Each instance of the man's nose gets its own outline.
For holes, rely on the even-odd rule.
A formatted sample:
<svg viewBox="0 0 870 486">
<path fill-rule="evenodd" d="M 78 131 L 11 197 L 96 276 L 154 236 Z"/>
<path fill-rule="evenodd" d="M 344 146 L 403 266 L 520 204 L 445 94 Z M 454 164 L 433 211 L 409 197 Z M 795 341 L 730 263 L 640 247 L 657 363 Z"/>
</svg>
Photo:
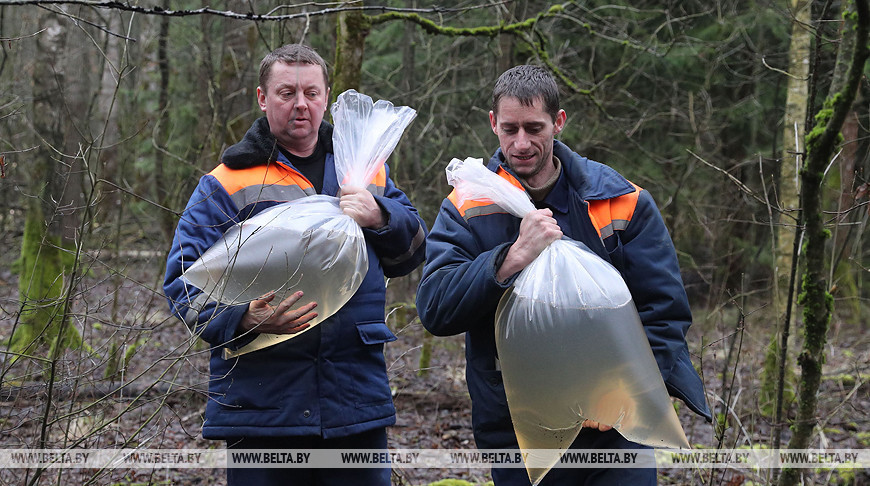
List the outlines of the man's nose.
<svg viewBox="0 0 870 486">
<path fill-rule="evenodd" d="M 521 129 L 517 134 L 515 141 L 515 146 L 519 149 L 523 149 L 527 148 L 531 146 L 530 140 L 527 133 Z"/>
<path fill-rule="evenodd" d="M 307 109 L 307 99 L 302 91 L 296 93 L 295 98 L 295 105 L 297 109 Z"/>
</svg>

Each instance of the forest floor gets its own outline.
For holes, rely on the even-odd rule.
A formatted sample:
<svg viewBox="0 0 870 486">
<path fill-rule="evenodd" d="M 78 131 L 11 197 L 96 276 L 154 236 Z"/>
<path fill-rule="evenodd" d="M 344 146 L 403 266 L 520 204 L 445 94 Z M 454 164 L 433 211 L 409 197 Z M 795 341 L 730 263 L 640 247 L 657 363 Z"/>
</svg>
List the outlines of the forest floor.
<svg viewBox="0 0 870 486">
<path fill-rule="evenodd" d="M 185 326 L 169 316 L 161 291 L 162 254 L 114 258 L 103 256 L 94 260 L 73 301 L 74 323 L 91 349 L 68 353 L 57 367 L 52 389 L 38 379 L 41 369 L 32 361 L 20 360 L 12 367 L 8 357 L 1 362 L 0 413 L 0 448 L 39 448 L 41 434 L 48 448 L 68 447 L 91 448 L 203 449 L 223 447 L 223 443 L 205 440 L 201 436 L 209 353 L 202 344 L 192 344 Z M 396 425 L 388 429 L 390 448 L 428 449 L 433 448 L 474 449 L 469 396 L 465 385 L 464 337 L 433 338 L 424 331 L 408 302 L 414 300 L 412 277 L 389 282 L 389 300 L 397 310 L 389 314 L 388 323 L 400 339 L 386 346 L 386 360 L 398 413 Z M 710 407 L 718 414 L 723 413 L 723 402 L 730 403 L 725 434 L 717 437 L 712 426 L 680 405 L 677 412 L 691 444 L 699 448 L 770 446 L 771 422 L 759 412 L 760 374 L 772 325 L 748 311 L 744 327 L 736 333 L 734 309 L 697 316 L 689 337 L 694 363 L 701 364 Z M 866 324 L 835 319 L 826 350 L 825 377 L 819 396 L 819 425 L 812 447 L 846 449 L 870 448 L 870 387 L 869 383 L 870 337 Z M 224 469 L 115 469 L 100 471 L 89 469 L 47 470 L 35 484 L 223 485 Z M 665 469 L 659 471 L 660 484 L 767 484 L 769 471 Z M 449 477 L 481 485 L 490 480 L 487 469 L 418 469 L 393 469 L 394 484 L 418 486 Z M 12 272 L 11 255 L 0 256 L 0 335 L 6 343 L 18 313 L 17 275 Z M 867 469 L 832 471 L 807 471 L 806 484 L 870 484 Z M 0 470 L 0 484 L 26 484 L 33 478 L 35 470 Z M 128 363 L 106 378 L 112 355 L 129 355 Z M 431 344 L 431 362 L 421 370 L 420 357 L 425 343 Z M 785 427 L 782 448 L 786 447 L 789 431 Z M 787 415 L 793 416 L 795 406 L 790 404 Z"/>
</svg>

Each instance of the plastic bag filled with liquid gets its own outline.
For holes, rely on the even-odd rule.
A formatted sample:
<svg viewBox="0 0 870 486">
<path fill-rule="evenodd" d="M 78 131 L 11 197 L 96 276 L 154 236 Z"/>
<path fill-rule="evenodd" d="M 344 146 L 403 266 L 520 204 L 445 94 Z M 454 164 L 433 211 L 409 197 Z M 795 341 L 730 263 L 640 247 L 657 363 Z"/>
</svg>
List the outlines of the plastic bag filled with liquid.
<svg viewBox="0 0 870 486">
<path fill-rule="evenodd" d="M 232 227 L 192 265 L 183 272 L 183 279 L 205 292 L 213 300 L 229 305 L 244 304 L 275 292 L 275 304 L 298 290 L 305 292 L 301 303 L 317 302 L 317 316 L 306 330 L 310 329 L 338 311 L 357 291 L 368 270 L 367 248 L 362 230 L 356 222 L 340 210 L 338 197 L 315 195 L 276 205 Z M 333 141 L 336 174 L 342 188 L 350 186 L 368 188 L 385 164 L 404 130 L 417 114 L 410 107 L 395 107 L 388 101 L 380 100 L 375 104 L 369 96 L 350 90 L 341 94 L 331 108 L 334 120 Z M 280 335 L 260 333 L 253 341 L 235 351 L 224 349 L 224 358 L 231 358 L 285 341 L 301 334 Z"/>
<path fill-rule="evenodd" d="M 685 448 L 689 445 L 671 402 L 628 288 L 617 270 L 581 243 L 564 238 L 551 244 L 519 274 L 512 287 L 505 292 L 496 310 L 495 337 L 510 413 L 520 448 L 529 451 L 525 464 L 532 483 L 537 484 L 576 438 L 585 418 L 612 426 L 628 440 L 654 447 Z M 488 170 L 479 159 L 453 160 L 447 168 L 449 183 L 454 186 L 460 201 L 486 199 L 519 218 L 535 209 L 525 192 Z"/>
<path fill-rule="evenodd" d="M 309 330 L 339 310 L 359 288 L 368 269 L 367 250 L 362 230 L 356 222 L 340 210 L 337 197 L 317 195 L 274 206 L 232 227 L 190 267 L 184 273 L 184 278 L 215 300 L 228 304 L 244 304 L 274 292 L 276 304 L 300 289 L 304 292 L 304 302 L 316 301 L 318 315 L 303 332 Z M 225 349 L 224 357 L 229 358 L 279 343 L 301 334 L 273 334 L 261 333 L 250 343 L 236 351 Z"/>
</svg>

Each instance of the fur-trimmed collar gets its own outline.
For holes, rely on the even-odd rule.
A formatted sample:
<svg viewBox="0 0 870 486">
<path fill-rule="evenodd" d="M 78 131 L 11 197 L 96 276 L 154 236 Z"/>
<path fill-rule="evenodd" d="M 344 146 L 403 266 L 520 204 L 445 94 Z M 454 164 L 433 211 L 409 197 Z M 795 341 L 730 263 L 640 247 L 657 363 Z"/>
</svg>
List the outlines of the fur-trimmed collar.
<svg viewBox="0 0 870 486">
<path fill-rule="evenodd" d="M 267 118 L 264 116 L 256 120 L 246 133 L 242 140 L 226 149 L 220 159 L 223 164 L 232 169 L 243 169 L 266 164 L 277 160 L 280 152 L 275 138 L 270 131 Z M 319 143 L 323 143 L 327 153 L 333 153 L 332 137 L 333 126 L 323 120 L 318 130 Z"/>
</svg>

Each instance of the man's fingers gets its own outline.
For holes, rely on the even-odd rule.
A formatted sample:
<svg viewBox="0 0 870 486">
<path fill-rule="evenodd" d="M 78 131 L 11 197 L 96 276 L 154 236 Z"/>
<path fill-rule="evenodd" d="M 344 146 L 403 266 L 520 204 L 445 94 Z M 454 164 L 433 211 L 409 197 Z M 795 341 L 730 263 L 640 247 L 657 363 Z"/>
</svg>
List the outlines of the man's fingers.
<svg viewBox="0 0 870 486">
<path fill-rule="evenodd" d="M 602 432 L 608 431 L 612 429 L 612 426 L 600 423 L 589 419 L 585 419 L 581 426 L 581 427 L 586 428 L 591 428 L 596 429 Z"/>
<path fill-rule="evenodd" d="M 276 295 L 275 292 L 271 292 L 254 301 L 253 301 L 257 307 L 262 307 L 271 302 L 275 299 Z"/>
<path fill-rule="evenodd" d="M 316 316 L 316 314 L 310 312 L 317 306 L 317 302 L 310 302 L 310 303 L 288 312 L 284 312 L 284 317 L 288 319 L 290 323 L 291 322 L 299 321 L 302 323 L 309 321 L 312 317 L 306 318 L 310 313 Z"/>
<path fill-rule="evenodd" d="M 296 334 L 304 330 L 309 327 L 309 323 L 305 323 L 288 329 L 286 332 L 288 334 Z"/>
<path fill-rule="evenodd" d="M 304 294 L 302 291 L 297 291 L 292 294 L 286 298 L 277 306 L 275 310 L 277 314 L 282 314 L 286 312 L 297 302 L 301 299 Z"/>
<path fill-rule="evenodd" d="M 281 333 L 288 334 L 296 334 L 309 327 L 311 321 L 319 315 L 315 312 L 308 312 L 300 314 L 299 317 L 289 319 L 281 323 Z M 305 306 L 309 311 L 315 307 L 314 302 Z M 289 318 L 293 314 L 297 314 L 297 310 L 292 313 L 284 315 Z"/>
</svg>

